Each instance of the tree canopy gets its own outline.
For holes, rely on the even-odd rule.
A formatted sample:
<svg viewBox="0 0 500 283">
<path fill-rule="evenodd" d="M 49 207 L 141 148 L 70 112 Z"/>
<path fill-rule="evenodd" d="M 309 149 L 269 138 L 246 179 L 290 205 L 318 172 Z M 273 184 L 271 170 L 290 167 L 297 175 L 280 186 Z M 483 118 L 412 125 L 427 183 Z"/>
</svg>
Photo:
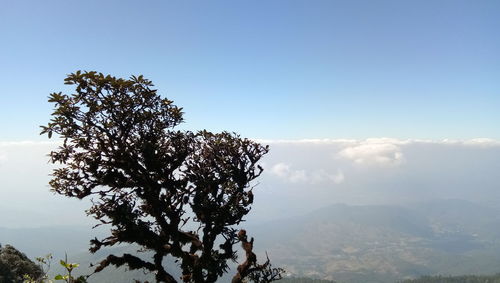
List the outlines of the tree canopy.
<svg viewBox="0 0 500 283">
<path fill-rule="evenodd" d="M 164 259 L 168 256 L 174 257 L 182 270 L 182 282 L 214 282 L 229 270 L 229 261 L 237 262 L 238 254 L 234 246 L 240 242 L 246 258 L 238 267 L 232 282 L 243 282 L 244 278 L 259 282 L 267 282 L 281 278 L 282 269 L 272 268 L 268 259 L 260 265 L 253 250 L 254 239 L 248 237 L 245 230 L 239 230 L 237 226 L 249 212 L 254 199 L 251 182 L 261 175 L 263 168 L 257 164 L 262 156 L 268 152 L 268 147 L 229 132 L 213 133 L 204 130 L 197 132 L 176 130 L 177 126 L 184 121 L 182 108 L 176 106 L 172 101 L 159 95 L 151 82 L 142 76 L 132 76 L 129 80 L 93 72 L 78 72 L 66 76 L 65 83 L 76 87 L 73 94 L 52 93 L 48 101 L 54 104 L 54 112 L 48 126 L 42 126 L 42 134 L 47 134 L 49 138 L 56 133 L 63 141 L 62 145 L 50 154 L 51 163 L 63 164 L 53 171 L 53 179 L 49 182 L 54 192 L 79 199 L 92 198 L 92 205 L 87 212 L 103 225 L 110 225 L 110 236 L 103 239 L 92 239 L 90 248 L 92 252 L 122 243 L 137 244 L 145 251 L 153 252 L 153 257 L 148 260 L 134 254 L 110 255 L 95 266 L 97 272 L 111 265 L 119 266 L 126 265 L 130 269 L 144 269 L 155 273 L 157 282 L 178 282 L 164 267 Z"/>
</svg>

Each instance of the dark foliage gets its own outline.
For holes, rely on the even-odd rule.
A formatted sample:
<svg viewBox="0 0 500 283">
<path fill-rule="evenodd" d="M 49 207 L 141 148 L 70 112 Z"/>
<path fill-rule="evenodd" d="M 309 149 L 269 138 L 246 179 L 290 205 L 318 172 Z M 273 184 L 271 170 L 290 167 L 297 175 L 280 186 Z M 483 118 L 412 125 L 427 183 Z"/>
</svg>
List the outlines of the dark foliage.
<svg viewBox="0 0 500 283">
<path fill-rule="evenodd" d="M 38 277 L 42 275 L 42 271 L 40 267 L 32 261 L 24 254 L 19 251 L 12 246 L 6 244 L 3 248 L 0 244 L 0 283 L 16 283 L 23 282 L 23 276 L 28 275 L 32 277 Z"/>
<path fill-rule="evenodd" d="M 228 261 L 236 261 L 237 255 L 233 245 L 242 242 L 247 258 L 240 266 L 233 282 L 238 282 L 269 269 L 269 262 L 259 265 L 254 254 L 246 244 L 246 239 L 239 237 L 236 227 L 250 210 L 254 198 L 250 182 L 262 174 L 262 169 L 257 163 L 269 148 L 227 132 L 220 133 L 180 131 L 174 129 L 183 121 L 181 108 L 174 105 L 172 101 L 159 96 L 150 81 L 140 76 L 124 80 L 94 72 L 82 72 L 78 71 L 65 79 L 66 84 L 75 86 L 75 94 L 52 93 L 48 101 L 56 104 L 50 123 L 42 128 L 42 133 L 51 137 L 53 133 L 59 135 L 64 141 L 63 145 L 50 154 L 51 162 L 63 164 L 60 168 L 54 170 L 50 185 L 56 193 L 77 198 L 92 198 L 93 205 L 87 212 L 100 222 L 111 226 L 111 235 L 104 239 L 91 240 L 91 252 L 121 243 L 139 244 L 145 251 L 151 251 L 155 255 L 149 261 L 131 254 L 110 255 L 95 267 L 97 272 L 111 265 L 119 266 L 126 265 L 130 269 L 144 269 L 155 273 L 157 282 L 177 282 L 165 269 L 162 263 L 167 256 L 175 257 L 182 270 L 183 282 L 214 282 L 228 270 Z"/>
</svg>

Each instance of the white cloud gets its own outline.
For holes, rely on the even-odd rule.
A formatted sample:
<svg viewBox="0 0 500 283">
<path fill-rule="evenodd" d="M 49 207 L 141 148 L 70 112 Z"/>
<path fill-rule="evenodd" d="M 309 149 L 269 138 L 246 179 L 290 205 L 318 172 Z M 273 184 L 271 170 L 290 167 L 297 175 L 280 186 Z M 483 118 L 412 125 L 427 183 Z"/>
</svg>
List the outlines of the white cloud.
<svg viewBox="0 0 500 283">
<path fill-rule="evenodd" d="M 357 164 L 366 165 L 387 165 L 392 166 L 401 164 L 404 160 L 403 154 L 399 145 L 400 144 L 390 140 L 380 140 L 367 140 L 352 146 L 349 146 L 341 150 L 338 154 L 339 156 L 350 160 Z"/>
<path fill-rule="evenodd" d="M 365 143 L 372 144 L 391 144 L 398 145 L 421 144 L 449 144 L 471 146 L 500 146 L 500 140 L 485 138 L 477 138 L 464 140 L 452 139 L 435 140 L 425 139 L 399 139 L 383 137 L 381 138 L 370 138 L 362 140 L 350 139 L 308 139 L 286 140 L 255 139 L 253 139 L 257 142 L 265 144 L 297 144 L 338 145 L 343 146 L 363 144 Z"/>
<path fill-rule="evenodd" d="M 282 163 L 278 163 L 271 167 L 270 172 L 270 173 L 279 177 L 285 178 L 289 174 L 290 170 L 290 166 L 288 164 Z"/>
<path fill-rule="evenodd" d="M 351 139 L 307 139 L 287 140 L 283 140 L 277 139 L 273 140 L 269 139 L 252 139 L 255 141 L 264 144 L 342 144 L 351 144 L 357 142 L 357 140 Z"/>
<path fill-rule="evenodd" d="M 500 141 L 494 140 L 495 139 L 483 138 L 477 138 L 475 139 L 468 140 L 462 143 L 465 145 L 474 146 L 490 147 L 491 146 L 500 146 Z"/>
<path fill-rule="evenodd" d="M 8 158 L 7 154 L 5 152 L 1 152 L 0 150 L 0 165 L 1 165 L 7 162 Z"/>
<path fill-rule="evenodd" d="M 308 178 L 307 174 L 305 170 L 292 170 L 290 165 L 285 163 L 280 162 L 282 163 L 278 163 L 271 167 L 270 172 L 270 174 L 274 175 L 284 180 L 294 183 L 303 182 L 307 181 Z"/>
<path fill-rule="evenodd" d="M 341 184 L 345 179 L 343 172 L 339 170 L 335 173 L 329 173 L 324 170 L 311 171 L 307 171 L 302 169 L 294 169 L 288 164 L 281 162 L 271 167 L 269 171 L 269 174 L 273 175 L 287 182 L 294 183 L 306 183 L 315 184 L 329 182 L 327 183 Z"/>
<path fill-rule="evenodd" d="M 345 178 L 344 173 L 339 169 L 337 169 L 337 172 L 333 174 L 329 173 L 324 170 L 319 170 L 312 173 L 311 182 L 312 183 L 316 184 L 317 183 L 332 182 L 335 184 L 339 184 L 344 182 Z"/>
<path fill-rule="evenodd" d="M 0 147 L 13 146 L 31 146 L 58 145 L 62 145 L 62 140 L 39 141 L 31 141 L 27 140 L 29 141 L 0 141 Z"/>
<path fill-rule="evenodd" d="M 309 177 L 305 170 L 292 170 L 288 176 L 288 180 L 293 183 L 297 183 L 308 182 L 309 178 Z"/>
</svg>

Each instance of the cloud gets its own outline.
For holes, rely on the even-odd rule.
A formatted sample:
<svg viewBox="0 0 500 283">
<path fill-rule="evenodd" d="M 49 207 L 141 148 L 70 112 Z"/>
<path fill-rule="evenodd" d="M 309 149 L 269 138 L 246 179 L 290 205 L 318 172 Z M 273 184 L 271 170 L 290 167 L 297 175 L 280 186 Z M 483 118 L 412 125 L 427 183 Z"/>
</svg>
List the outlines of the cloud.
<svg viewBox="0 0 500 283">
<path fill-rule="evenodd" d="M 469 140 L 463 142 L 464 145 L 473 146 L 487 147 L 500 146 L 500 141 L 495 140 L 487 138 L 478 138 Z"/>
<path fill-rule="evenodd" d="M 351 144 L 357 142 L 357 140 L 351 139 L 299 139 L 295 140 L 275 139 L 252 139 L 255 141 L 259 143 L 266 144 L 341 144 L 339 145 L 346 144 Z"/>
<path fill-rule="evenodd" d="M 280 178 L 288 181 L 294 183 L 303 182 L 307 181 L 308 177 L 306 172 L 304 171 L 306 170 L 293 170 L 291 169 L 289 164 L 283 163 L 278 163 L 273 166 L 272 166 L 270 170 L 270 174 L 274 175 Z"/>
<path fill-rule="evenodd" d="M 0 166 L 5 163 L 7 162 L 8 158 L 7 154 L 5 152 L 1 152 L 0 150 Z"/>
<path fill-rule="evenodd" d="M 339 184 L 344 182 L 345 178 L 344 173 L 339 169 L 337 169 L 337 172 L 333 174 L 329 173 L 324 170 L 313 171 L 312 175 L 311 182 L 315 184 L 320 183 L 328 182 L 332 182 L 335 184 Z"/>
<path fill-rule="evenodd" d="M 9 161 L 13 161 L 19 159 L 19 155 L 28 155 L 37 154 L 41 151 L 47 153 L 54 149 L 58 145 L 62 145 L 62 141 L 0 141 L 0 164 Z"/>
<path fill-rule="evenodd" d="M 398 166 L 406 162 L 404 148 L 416 145 L 437 145 L 482 148 L 489 148 L 500 147 L 500 140 L 485 138 L 479 138 L 464 140 L 445 139 L 441 140 L 417 139 L 398 139 L 382 137 L 383 138 L 370 138 L 362 140 L 348 139 L 313 139 L 291 140 L 258 140 L 260 142 L 279 145 L 300 146 L 331 146 L 330 150 L 338 157 L 352 162 L 359 165 L 370 166 Z M 324 179 L 324 174 L 315 171 L 311 177 L 314 179 Z"/>
<path fill-rule="evenodd" d="M 269 174 L 273 175 L 287 182 L 294 183 L 306 183 L 315 184 L 329 182 L 327 183 L 341 184 L 345 179 L 343 172 L 339 170 L 335 173 L 329 173 L 324 170 L 309 171 L 301 169 L 293 169 L 290 164 L 285 163 L 281 162 L 272 166 L 269 171 Z"/>
<path fill-rule="evenodd" d="M 26 140 L 28 141 L 0 141 L 0 147 L 20 146 L 43 146 L 47 145 L 49 146 L 62 145 L 62 141 L 60 140 L 40 141 L 32 141 Z"/>
<path fill-rule="evenodd" d="M 328 145 L 351 146 L 362 144 L 391 144 L 398 145 L 421 144 L 448 144 L 470 146 L 500 146 L 500 140 L 485 138 L 477 138 L 464 140 L 452 139 L 433 140 L 429 139 L 399 139 L 383 137 L 381 138 L 370 138 L 361 140 L 357 139 L 305 139 L 289 140 L 253 139 L 257 142 L 265 144 L 305 144 Z"/>
<path fill-rule="evenodd" d="M 290 171 L 290 167 L 288 164 L 282 163 L 278 163 L 271 167 L 270 172 L 270 173 L 279 177 L 285 178 L 288 175 Z"/>
<path fill-rule="evenodd" d="M 308 182 L 309 178 L 309 177 L 305 170 L 292 170 L 288 176 L 289 181 L 293 183 L 297 183 Z"/>
<path fill-rule="evenodd" d="M 401 143 L 390 140 L 375 140 L 366 140 L 355 145 L 344 148 L 338 154 L 340 157 L 348 159 L 357 164 L 366 165 L 384 165 L 393 166 L 398 165 L 404 162 L 404 156 L 400 147 Z"/>
</svg>

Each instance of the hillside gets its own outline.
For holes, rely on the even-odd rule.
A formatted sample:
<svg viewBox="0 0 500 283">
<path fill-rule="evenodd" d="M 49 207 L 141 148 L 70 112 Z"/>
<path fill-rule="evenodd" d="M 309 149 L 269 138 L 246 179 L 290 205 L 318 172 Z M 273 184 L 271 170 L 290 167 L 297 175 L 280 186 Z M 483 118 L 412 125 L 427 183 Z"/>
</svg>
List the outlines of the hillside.
<svg viewBox="0 0 500 283">
<path fill-rule="evenodd" d="M 479 276 L 475 275 L 457 276 L 426 276 L 416 279 L 410 280 L 406 280 L 399 283 L 500 283 L 500 275 L 498 274 L 496 275 L 492 275 L 486 276 L 488 275 Z"/>
<path fill-rule="evenodd" d="M 496 239 L 500 238 L 500 220 L 495 210 L 466 201 L 447 200 L 416 204 L 405 206 L 353 206 L 338 204 L 323 208 L 299 217 L 284 219 L 262 224 L 247 224 L 245 228 L 255 237 L 255 245 L 260 255 L 267 251 L 274 265 L 285 267 L 289 276 L 314 278 L 339 282 L 393 282 L 428 275 L 448 274 L 452 275 L 475 274 L 494 274 L 499 271 L 500 261 L 500 243 Z M 88 241 L 91 237 L 104 235 L 104 231 L 94 231 L 84 227 L 51 227 L 27 229 L 0 229 L 0 243 L 13 245 L 32 257 L 53 253 L 56 258 L 62 258 L 66 251 L 71 261 L 81 263 L 80 273 L 90 273 L 89 264 L 103 259 L 110 250 L 102 251 L 94 255 L 88 253 Z M 127 282 L 133 278 L 146 278 L 142 272 L 114 272 L 109 271 L 91 276 L 91 282 L 107 283 Z M 123 246 L 116 248 L 113 252 L 135 252 L 135 248 Z M 176 271 L 176 263 L 169 262 L 170 270 Z M 219 282 L 229 282 L 228 276 Z"/>
<path fill-rule="evenodd" d="M 336 205 L 320 209 L 305 216 L 273 222 L 251 228 L 256 234 L 256 247 L 267 250 L 277 264 L 282 264 L 292 275 L 335 280 L 342 282 L 389 282 L 431 274 L 449 274 L 453 275 L 472 274 L 492 274 L 498 272 L 500 264 L 500 243 L 496 240 L 500 234 L 500 221 L 497 211 L 465 201 L 447 200 L 412 205 L 407 207 L 385 206 L 358 206 Z"/>
</svg>

